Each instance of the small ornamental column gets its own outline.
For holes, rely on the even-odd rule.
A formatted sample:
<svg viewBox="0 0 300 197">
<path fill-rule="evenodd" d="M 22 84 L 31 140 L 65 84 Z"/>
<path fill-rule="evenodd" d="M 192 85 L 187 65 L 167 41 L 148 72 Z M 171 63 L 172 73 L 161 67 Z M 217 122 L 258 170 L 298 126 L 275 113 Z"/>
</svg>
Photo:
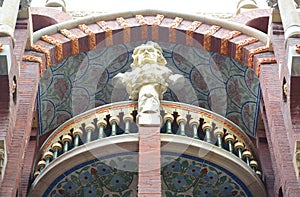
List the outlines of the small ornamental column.
<svg viewBox="0 0 300 197">
<path fill-rule="evenodd" d="M 130 114 L 126 114 L 123 118 L 123 119 L 125 123 L 125 129 L 124 134 L 129 134 L 130 132 L 130 123 L 133 122 L 134 117 Z"/>
<path fill-rule="evenodd" d="M 237 151 L 238 155 L 239 158 L 242 159 L 242 153 L 244 149 L 244 144 L 241 142 L 237 141 L 234 145 L 234 149 Z"/>
<path fill-rule="evenodd" d="M 117 133 L 117 125 L 118 125 L 120 121 L 118 117 L 111 117 L 109 121 L 111 125 L 112 131 L 111 132 L 111 136 L 115 136 Z"/>
<path fill-rule="evenodd" d="M 168 134 L 172 134 L 172 123 L 174 120 L 173 116 L 170 114 L 166 114 L 164 117 L 164 119 L 166 123 L 166 133 Z"/>
<path fill-rule="evenodd" d="M 205 133 L 205 136 L 206 142 L 211 143 L 212 143 L 211 135 L 212 125 L 208 123 L 204 123 L 206 124 L 203 124 L 202 128 Z"/>
<path fill-rule="evenodd" d="M 198 127 L 200 123 L 199 120 L 195 119 L 191 119 L 189 124 L 191 125 L 193 132 L 193 138 L 195 139 L 199 139 L 198 134 Z"/>
<path fill-rule="evenodd" d="M 72 141 L 72 137 L 68 134 L 67 134 L 62 137 L 63 147 L 63 153 L 66 153 L 69 149 Z"/>
<path fill-rule="evenodd" d="M 58 157 L 59 153 L 62 149 L 62 145 L 58 142 L 57 142 L 53 144 L 52 145 L 51 147 L 53 151 L 53 159 L 56 159 Z"/>
<path fill-rule="evenodd" d="M 186 136 L 185 131 L 185 126 L 187 122 L 187 119 L 185 117 L 181 116 L 178 116 L 176 120 L 179 126 L 180 131 L 180 135 L 185 136 Z"/>
<path fill-rule="evenodd" d="M 245 150 L 242 154 L 243 160 L 244 158 L 248 166 L 250 166 L 250 160 L 252 156 L 251 152 L 247 150 Z"/>
<path fill-rule="evenodd" d="M 74 142 L 74 147 L 78 147 L 79 145 L 80 138 L 82 137 L 83 133 L 81 129 L 77 129 L 73 132 Z"/>
<path fill-rule="evenodd" d="M 106 121 L 102 119 L 103 120 L 98 121 L 97 125 L 99 129 L 98 138 L 99 139 L 101 139 L 105 137 L 104 129 L 106 128 L 107 124 L 107 122 Z"/>
<path fill-rule="evenodd" d="M 37 177 L 42 171 L 46 165 L 46 162 L 44 160 L 40 160 L 38 163 L 38 170 L 39 171 L 35 172 L 34 176 Z"/>
<path fill-rule="evenodd" d="M 256 172 L 257 168 L 258 168 L 258 164 L 256 160 L 251 160 L 250 163 L 250 165 L 254 172 Z"/>
<path fill-rule="evenodd" d="M 48 151 L 44 153 L 43 158 L 45 161 L 45 166 L 48 166 L 51 161 L 53 158 L 53 153 L 50 151 Z"/>
<path fill-rule="evenodd" d="M 221 148 L 222 148 L 222 139 L 224 135 L 224 133 L 223 129 L 218 128 L 214 130 L 214 134 L 217 139 L 218 146 Z"/>
<path fill-rule="evenodd" d="M 230 134 L 227 134 L 225 137 L 225 141 L 227 142 L 228 146 L 229 152 L 233 153 L 233 144 L 235 140 L 234 136 Z"/>
<path fill-rule="evenodd" d="M 90 123 L 86 125 L 86 129 L 85 127 L 87 133 L 86 134 L 86 143 L 88 143 L 92 141 L 92 133 L 95 129 L 95 126 L 92 124 Z"/>
</svg>

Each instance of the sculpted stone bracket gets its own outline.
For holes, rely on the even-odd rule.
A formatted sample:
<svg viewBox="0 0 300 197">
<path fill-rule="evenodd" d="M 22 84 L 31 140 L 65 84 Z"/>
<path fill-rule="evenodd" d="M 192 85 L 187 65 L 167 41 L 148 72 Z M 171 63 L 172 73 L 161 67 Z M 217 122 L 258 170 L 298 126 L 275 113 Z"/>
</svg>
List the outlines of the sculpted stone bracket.
<svg viewBox="0 0 300 197">
<path fill-rule="evenodd" d="M 9 75 L 11 67 L 12 57 L 12 53 L 11 49 L 9 45 L 5 45 L 1 44 L 0 49 L 0 75 Z"/>
<path fill-rule="evenodd" d="M 6 162 L 6 155 L 5 144 L 4 140 L 0 140 L 0 181 L 2 180 L 4 173 Z"/>
<path fill-rule="evenodd" d="M 133 58 L 133 62 L 131 65 L 132 70 L 124 73 L 117 74 L 114 78 L 114 84 L 116 85 L 121 84 L 125 86 L 127 91 L 129 95 L 129 99 L 134 100 L 138 100 L 138 109 L 137 124 L 145 126 L 157 126 L 161 125 L 160 108 L 160 102 L 169 85 L 174 86 L 177 84 L 182 84 L 184 81 L 184 76 L 177 74 L 173 74 L 171 70 L 165 66 L 167 62 L 163 56 L 162 50 L 158 44 L 149 40 L 148 42 L 137 47 L 134 51 L 132 56 Z"/>
<path fill-rule="evenodd" d="M 296 45 L 297 46 L 292 46 L 288 47 L 288 51 L 289 55 L 288 58 L 288 62 L 289 74 L 292 76 L 296 76 L 296 77 L 300 76 L 300 70 L 299 66 L 300 56 L 299 49 L 300 47 Z"/>
<path fill-rule="evenodd" d="M 300 141 L 296 141 L 295 144 L 294 160 L 294 166 L 297 178 L 297 179 L 299 178 L 300 170 Z"/>
</svg>

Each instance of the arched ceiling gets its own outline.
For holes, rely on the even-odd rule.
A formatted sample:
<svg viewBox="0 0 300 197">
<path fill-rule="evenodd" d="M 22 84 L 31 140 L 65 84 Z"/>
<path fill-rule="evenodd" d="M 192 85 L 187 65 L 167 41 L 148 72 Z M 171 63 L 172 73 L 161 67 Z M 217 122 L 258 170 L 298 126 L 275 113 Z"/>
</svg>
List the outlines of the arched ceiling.
<svg viewBox="0 0 300 197">
<path fill-rule="evenodd" d="M 164 94 L 164 100 L 176 101 L 196 105 L 213 111 L 233 121 L 249 134 L 254 136 L 256 128 L 256 121 L 258 114 L 258 109 L 260 98 L 260 92 L 259 81 L 252 69 L 239 63 L 233 59 L 213 52 L 208 52 L 202 48 L 189 47 L 184 45 L 162 42 L 158 42 L 164 51 L 164 56 L 168 62 L 167 65 L 173 72 L 183 75 L 186 80 L 186 84 L 178 84 L 178 88 L 170 89 Z M 124 44 L 101 48 L 70 57 L 57 64 L 51 66 L 44 74 L 40 82 L 38 98 L 39 100 L 40 128 L 41 135 L 58 126 L 68 119 L 95 107 L 113 102 L 119 101 L 128 100 L 128 96 L 124 87 L 119 87 L 113 86 L 112 79 L 117 73 L 127 71 L 130 67 L 132 60 L 131 56 L 133 49 L 144 42 L 135 42 L 137 43 Z"/>
</svg>

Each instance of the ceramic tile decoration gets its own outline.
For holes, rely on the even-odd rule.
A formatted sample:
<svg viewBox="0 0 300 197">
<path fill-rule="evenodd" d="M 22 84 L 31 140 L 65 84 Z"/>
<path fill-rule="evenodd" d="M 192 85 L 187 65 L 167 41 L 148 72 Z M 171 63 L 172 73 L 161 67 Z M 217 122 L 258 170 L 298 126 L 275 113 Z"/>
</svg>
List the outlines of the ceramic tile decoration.
<svg viewBox="0 0 300 197">
<path fill-rule="evenodd" d="M 137 196 L 137 182 L 138 176 L 137 172 L 138 164 L 138 156 L 134 153 L 121 153 L 123 154 L 112 155 L 83 163 L 69 170 L 62 175 L 56 178 L 54 182 L 50 184 L 43 196 L 80 196 L 101 196 L 128 197 Z M 183 196 L 189 197 L 196 196 L 229 196 L 250 197 L 251 194 L 245 185 L 234 175 L 225 169 L 217 165 L 205 160 L 187 155 L 179 155 L 176 153 L 162 152 L 162 166 L 161 170 L 162 180 L 162 196 L 168 197 Z"/>
<path fill-rule="evenodd" d="M 260 88 L 258 79 L 253 70 L 229 57 L 212 52 L 208 52 L 202 48 L 191 47 L 172 43 L 158 42 L 163 50 L 163 54 L 167 61 L 167 67 L 174 73 L 180 74 L 184 76 L 186 80 L 184 84 L 178 84 L 178 87 L 168 89 L 164 96 L 164 100 L 176 101 L 196 105 L 213 111 L 231 120 L 253 137 L 256 133 L 257 119 L 259 111 Z M 72 56 L 64 60 L 58 64 L 53 65 L 44 73 L 39 85 L 38 101 L 39 117 L 39 132 L 41 136 L 48 131 L 54 129 L 65 121 L 85 111 L 95 107 L 113 102 L 128 100 L 128 95 L 124 87 L 115 87 L 112 83 L 112 78 L 120 72 L 125 72 L 130 69 L 130 65 L 132 62 L 132 53 L 134 48 L 144 42 L 138 42 L 126 44 L 118 45 L 102 48 L 97 48 L 91 51 Z"/>
<path fill-rule="evenodd" d="M 162 161 L 162 169 L 161 173 L 162 177 L 162 196 L 169 197 L 174 197 L 183 196 L 187 197 L 198 196 L 205 197 L 218 196 L 222 197 L 229 196 L 234 196 L 245 197 L 252 196 L 246 186 L 235 176 L 226 170 L 220 167 L 205 160 L 186 155 L 176 156 L 176 154 L 168 152 L 163 152 Z"/>
<path fill-rule="evenodd" d="M 117 157 L 109 156 L 105 158 L 101 158 L 86 162 L 71 169 L 64 173 L 64 176 L 60 176 L 56 178 L 54 182 L 50 184 L 43 196 L 49 196 L 53 197 L 64 196 L 76 196 L 83 197 L 92 196 L 90 197 L 98 196 L 102 196 L 107 197 L 111 195 L 117 197 L 117 196 L 124 197 L 137 196 L 137 170 L 138 166 L 137 161 L 137 154 L 127 153 L 122 155 L 118 155 Z"/>
</svg>

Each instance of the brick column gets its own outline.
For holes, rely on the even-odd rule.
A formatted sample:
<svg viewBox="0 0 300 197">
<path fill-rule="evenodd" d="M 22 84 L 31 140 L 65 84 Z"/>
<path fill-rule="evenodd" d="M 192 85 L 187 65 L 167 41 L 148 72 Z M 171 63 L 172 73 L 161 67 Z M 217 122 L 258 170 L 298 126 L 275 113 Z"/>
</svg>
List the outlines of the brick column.
<svg viewBox="0 0 300 197">
<path fill-rule="evenodd" d="M 139 126 L 139 159 L 138 192 L 138 197 L 161 197 L 161 151 L 160 130 L 160 126 L 151 127 Z"/>
<path fill-rule="evenodd" d="M 10 141 L 8 145 L 8 149 L 7 162 L 4 176 L 3 181 L 0 188 L 0 197 L 6 197 L 17 196 L 16 194 L 21 191 L 19 189 L 21 179 L 21 175 L 24 165 L 24 161 L 25 151 L 28 146 L 28 142 L 30 137 L 31 130 L 31 126 L 33 114 L 35 101 L 38 87 L 39 75 L 39 65 L 34 62 L 29 62 L 26 64 L 22 64 L 20 71 L 20 77 L 18 83 L 18 94 L 17 99 L 18 107 L 16 113 L 16 119 L 15 126 L 9 127 L 7 133 L 11 133 L 11 137 Z"/>
<path fill-rule="evenodd" d="M 288 125 L 285 125 L 284 117 L 290 115 L 285 113 L 284 114 L 282 103 L 282 96 L 280 93 L 281 88 L 281 84 L 279 80 L 273 80 L 279 78 L 278 74 L 279 70 L 278 65 L 274 64 L 268 65 L 266 64 L 261 66 L 260 79 L 262 94 L 263 100 L 264 98 L 265 110 L 266 136 L 269 143 L 269 149 L 272 150 L 271 154 L 271 158 L 274 158 L 273 165 L 275 176 L 275 192 L 273 193 L 279 194 L 279 189 L 281 186 L 284 196 L 294 197 L 299 196 L 300 190 L 299 183 L 296 177 L 295 171 L 293 163 L 293 154 L 291 151 L 291 147 L 294 142 L 289 140 L 288 131 Z"/>
</svg>

